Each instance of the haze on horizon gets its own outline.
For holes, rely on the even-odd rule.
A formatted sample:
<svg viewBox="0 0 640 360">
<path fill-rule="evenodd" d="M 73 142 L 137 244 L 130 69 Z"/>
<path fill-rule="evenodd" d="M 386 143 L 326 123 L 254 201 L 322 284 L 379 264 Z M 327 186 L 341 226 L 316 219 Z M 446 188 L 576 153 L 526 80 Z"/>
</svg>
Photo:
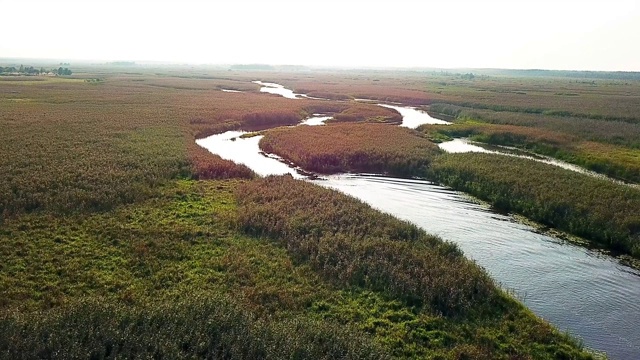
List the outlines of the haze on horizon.
<svg viewBox="0 0 640 360">
<path fill-rule="evenodd" d="M 5 35 L 0 43 L 0 58 L 43 58 L 77 60 L 108 60 L 155 61 L 214 64 L 253 63 L 328 66 L 468 68 L 528 68 L 574 70 L 640 71 L 640 2 L 632 0 L 588 1 L 479 1 L 459 0 L 436 2 L 399 0 L 389 1 L 251 1 L 243 0 L 208 2 L 192 0 L 170 1 L 103 1 L 84 1 L 0 0 L 3 13 L 0 30 Z"/>
</svg>

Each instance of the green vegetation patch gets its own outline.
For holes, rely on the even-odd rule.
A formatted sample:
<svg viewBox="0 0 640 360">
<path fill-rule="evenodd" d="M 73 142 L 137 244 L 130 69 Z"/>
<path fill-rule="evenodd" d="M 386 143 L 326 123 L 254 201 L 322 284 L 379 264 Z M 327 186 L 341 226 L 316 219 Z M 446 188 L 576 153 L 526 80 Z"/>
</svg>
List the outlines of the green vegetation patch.
<svg viewBox="0 0 640 360">
<path fill-rule="evenodd" d="M 285 176 L 267 178 L 245 183 L 238 189 L 239 213 L 239 227 L 249 234 L 267 237 L 287 250 L 297 264 L 310 266 L 327 281 L 344 290 L 337 296 L 314 301 L 310 306 L 311 316 L 351 324 L 371 334 L 400 358 L 416 357 L 493 359 L 517 356 L 548 359 L 564 356 L 571 358 L 589 358 L 571 339 L 558 333 L 500 290 L 482 269 L 464 257 L 454 245 L 428 235 L 414 226 L 374 210 L 363 203 L 340 193 Z"/>
<path fill-rule="evenodd" d="M 147 198 L 157 193 L 157 188 L 172 179 L 189 176 L 189 165 L 186 156 L 184 135 L 179 127 L 160 123 L 153 125 L 144 123 L 144 118 L 131 123 L 112 118 L 114 111 L 119 111 L 115 105 L 101 107 L 102 113 L 94 112 L 97 105 L 75 104 L 44 104 L 39 100 L 33 103 L 8 105 L 0 117 L 3 130 L 0 134 L 0 172 L 0 214 L 4 217 L 35 211 L 60 213 L 107 210 L 124 203 L 130 203 Z"/>
<path fill-rule="evenodd" d="M 208 295 L 169 303 L 148 303 L 143 307 L 132 307 L 120 304 L 105 303 L 98 300 L 85 300 L 57 312 L 38 313 L 8 318 L 0 318 L 0 359 L 73 358 L 161 358 L 182 359 L 192 358 L 225 359 L 382 359 L 388 358 L 367 336 L 355 332 L 348 326 L 300 317 L 281 320 L 256 317 L 225 296 Z"/>
<path fill-rule="evenodd" d="M 470 310 L 468 316 L 442 317 L 429 307 L 419 306 L 419 298 L 395 297 L 392 288 L 370 289 L 376 272 L 366 271 L 372 279 L 350 284 L 345 276 L 326 276 L 279 243 L 239 233 L 236 226 L 245 227 L 243 219 L 265 208 L 259 204 L 236 206 L 237 181 L 182 181 L 164 186 L 160 196 L 103 213 L 86 216 L 55 217 L 31 214 L 7 222 L 0 235 L 0 251 L 4 260 L 0 265 L 0 349 L 4 357 L 44 357 L 55 352 L 69 358 L 81 353 L 102 356 L 166 356 L 180 358 L 207 356 L 215 358 L 298 358 L 323 358 L 327 356 L 338 358 L 398 358 L 429 357 L 456 358 L 463 354 L 499 359 L 514 351 L 537 358 L 552 358 L 553 352 L 565 348 L 578 359 L 578 348 L 512 300 L 497 292 L 497 301 L 484 310 Z M 459 277 L 474 279 L 464 269 L 475 269 L 483 282 L 492 282 L 476 267 L 462 257 L 453 246 L 428 237 L 414 227 L 377 212 L 342 195 L 312 185 L 285 180 L 277 190 L 297 188 L 293 195 L 299 205 L 308 201 L 320 206 L 313 196 L 319 194 L 336 208 L 327 213 L 306 207 L 295 214 L 300 231 L 311 227 L 326 233 L 354 234 L 355 238 L 380 236 L 390 242 L 393 237 L 416 248 L 413 257 L 426 251 L 449 254 Z M 478 331 L 491 334 L 492 351 L 474 340 Z M 349 250 L 349 242 L 341 242 L 341 247 L 331 251 Z M 372 259 L 364 246 L 359 256 Z M 387 266 L 395 266 L 398 257 L 389 258 Z M 437 285 L 441 273 L 431 272 Z M 353 209 L 363 217 L 350 218 Z M 529 327 L 537 329 L 535 340 Z M 446 295 L 456 297 L 460 289 Z M 302 194 L 313 188 L 309 198 Z M 435 248 L 422 242 L 436 242 Z M 477 293 L 477 301 L 487 302 Z"/>
<path fill-rule="evenodd" d="M 306 267 L 294 265 L 284 250 L 269 243 L 239 234 L 235 228 L 237 210 L 233 193 L 236 181 L 212 182 L 179 181 L 162 189 L 161 196 L 104 213 L 87 216 L 55 217 L 30 214 L 7 222 L 0 235 L 0 252 L 4 260 L 0 265 L 0 357 L 42 357 L 55 353 L 70 357 L 80 354 L 94 354 L 99 357 L 134 356 L 165 356 L 182 358 L 209 355 L 215 358 L 266 358 L 296 357 L 307 358 L 385 358 L 384 351 L 367 336 L 347 325 L 337 326 L 333 321 L 308 318 L 303 309 L 335 292 Z"/>
</svg>

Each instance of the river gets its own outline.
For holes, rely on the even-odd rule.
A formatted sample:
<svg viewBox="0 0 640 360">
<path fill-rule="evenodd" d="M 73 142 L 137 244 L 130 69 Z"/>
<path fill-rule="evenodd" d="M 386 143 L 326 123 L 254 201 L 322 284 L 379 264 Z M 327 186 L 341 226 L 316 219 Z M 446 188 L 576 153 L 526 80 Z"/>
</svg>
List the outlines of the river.
<svg viewBox="0 0 640 360">
<path fill-rule="evenodd" d="M 286 88 L 280 84 L 258 81 L 253 81 L 253 83 L 257 84 L 262 86 L 259 91 L 272 94 L 280 95 L 286 98 L 293 99 L 300 99 L 300 97 L 291 90 Z"/>
<path fill-rule="evenodd" d="M 403 121 L 400 126 L 412 128 L 416 128 L 421 125 L 426 124 L 451 124 L 449 122 L 431 117 L 427 112 L 423 111 L 417 109 L 412 107 L 400 106 L 384 104 L 377 104 L 380 106 L 393 109 L 399 112 L 403 117 Z"/>
<path fill-rule="evenodd" d="M 490 275 L 506 289 L 511 291 L 536 314 L 563 331 L 567 331 L 584 342 L 587 347 L 605 352 L 612 359 L 640 359 L 640 272 L 621 264 L 615 259 L 602 253 L 569 243 L 561 239 L 538 233 L 531 227 L 518 222 L 514 217 L 493 212 L 488 206 L 471 201 L 466 195 L 424 180 L 401 179 L 371 175 L 343 174 L 312 180 L 316 184 L 335 189 L 364 201 L 373 207 L 418 225 L 426 231 L 458 244 L 465 254 L 487 270 Z M 303 174 L 272 157 L 262 155 L 258 146 L 260 136 L 243 139 L 238 137 L 242 132 L 229 132 L 198 140 L 198 144 L 223 157 L 246 165 L 261 175 L 288 173 L 297 178 L 306 178 Z"/>
<path fill-rule="evenodd" d="M 640 359 L 640 284 L 640 272 L 621 265 L 613 258 L 550 236 L 536 233 L 534 229 L 518 222 L 513 217 L 492 212 L 487 206 L 472 202 L 466 196 L 447 188 L 425 181 L 361 175 L 336 175 L 323 180 L 314 180 L 317 184 L 335 189 L 355 197 L 378 209 L 415 224 L 427 231 L 458 244 L 467 256 L 473 259 L 506 289 L 513 291 L 534 313 L 553 324 L 559 329 L 583 340 L 586 346 L 605 352 L 613 359 Z"/>
</svg>

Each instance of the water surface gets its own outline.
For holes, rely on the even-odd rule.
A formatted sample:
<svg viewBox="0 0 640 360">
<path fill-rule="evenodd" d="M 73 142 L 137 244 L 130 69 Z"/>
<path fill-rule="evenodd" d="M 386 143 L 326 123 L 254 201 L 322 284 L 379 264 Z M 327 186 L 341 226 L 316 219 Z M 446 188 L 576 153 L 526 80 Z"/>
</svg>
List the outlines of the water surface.
<svg viewBox="0 0 640 360">
<path fill-rule="evenodd" d="M 325 121 L 326 121 L 332 118 L 331 116 L 324 116 L 320 114 L 314 114 L 314 116 L 306 119 L 301 122 L 300 125 L 304 125 L 315 126 L 325 125 Z"/>
<path fill-rule="evenodd" d="M 281 85 L 276 83 L 272 83 L 259 81 L 254 81 L 252 82 L 261 85 L 260 91 L 263 92 L 273 94 L 280 95 L 286 98 L 293 99 L 300 99 L 297 94 L 295 94 L 292 90 L 288 89 Z"/>
<path fill-rule="evenodd" d="M 580 166 L 550 157 L 542 155 L 531 153 L 515 148 L 503 146 L 497 146 L 475 142 L 462 138 L 457 138 L 450 141 L 443 142 L 438 144 L 439 148 L 449 153 L 467 153 L 471 152 L 480 153 L 488 153 L 514 157 L 531 160 L 559 167 L 576 172 L 594 177 L 611 181 L 623 185 L 634 187 L 640 187 L 636 184 L 629 184 L 607 176 L 603 174 L 588 170 Z"/>
<path fill-rule="evenodd" d="M 412 128 L 416 128 L 421 125 L 426 124 L 450 124 L 452 123 L 442 120 L 436 119 L 430 116 L 427 112 L 419 110 L 413 107 L 391 105 L 385 104 L 379 104 L 377 105 L 396 110 L 401 114 L 403 118 L 403 122 L 400 126 Z"/>
<path fill-rule="evenodd" d="M 290 174 L 295 178 L 306 178 L 293 168 L 282 162 L 277 156 L 265 154 L 259 149 L 259 141 L 264 136 L 260 135 L 247 138 L 240 138 L 240 136 L 247 133 L 242 131 L 229 131 L 224 133 L 210 136 L 203 139 L 196 140 L 196 143 L 201 146 L 224 159 L 230 160 L 240 164 L 245 165 L 261 176 Z"/>
</svg>

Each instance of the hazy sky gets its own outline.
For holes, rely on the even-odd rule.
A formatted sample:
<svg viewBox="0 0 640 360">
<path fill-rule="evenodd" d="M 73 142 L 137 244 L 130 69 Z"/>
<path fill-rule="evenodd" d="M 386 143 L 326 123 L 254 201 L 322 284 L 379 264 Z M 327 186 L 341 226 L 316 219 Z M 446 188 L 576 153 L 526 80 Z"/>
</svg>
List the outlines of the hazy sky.
<svg viewBox="0 0 640 360">
<path fill-rule="evenodd" d="M 400 0 L 378 1 L 304 1 L 199 1 L 187 0 L 165 1 L 66 1 L 0 0 L 0 57 L 24 57 L 70 59 L 143 60 L 202 63 L 257 63 L 323 65 L 415 67 L 466 67 L 631 70 L 640 71 L 640 0 L 576 1 L 548 0 L 528 1 L 404 1 Z"/>
</svg>

